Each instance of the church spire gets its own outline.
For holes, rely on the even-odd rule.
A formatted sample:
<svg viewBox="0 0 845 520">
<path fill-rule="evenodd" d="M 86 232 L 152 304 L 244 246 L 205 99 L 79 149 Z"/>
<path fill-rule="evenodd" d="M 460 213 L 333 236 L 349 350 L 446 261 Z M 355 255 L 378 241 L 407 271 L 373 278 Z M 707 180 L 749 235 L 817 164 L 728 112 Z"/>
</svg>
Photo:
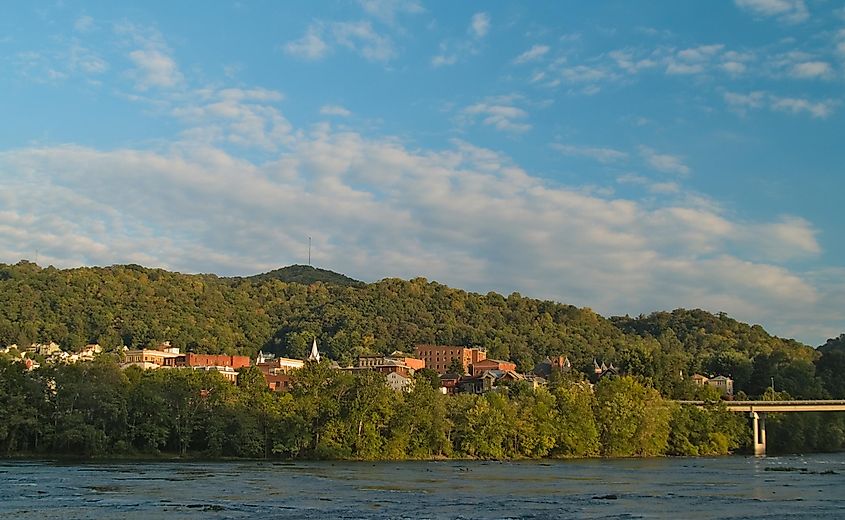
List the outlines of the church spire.
<svg viewBox="0 0 845 520">
<path fill-rule="evenodd" d="M 316 339 L 314 339 L 312 345 L 310 353 L 307 359 L 307 361 L 311 361 L 318 362 L 320 361 L 320 354 L 318 350 L 317 345 Z"/>
</svg>

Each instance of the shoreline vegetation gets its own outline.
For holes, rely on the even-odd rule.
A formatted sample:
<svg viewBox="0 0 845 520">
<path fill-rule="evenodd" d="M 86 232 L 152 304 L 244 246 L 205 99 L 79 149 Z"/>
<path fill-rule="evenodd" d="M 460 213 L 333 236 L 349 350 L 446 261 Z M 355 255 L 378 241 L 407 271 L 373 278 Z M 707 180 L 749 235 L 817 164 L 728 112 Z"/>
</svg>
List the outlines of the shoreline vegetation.
<svg viewBox="0 0 845 520">
<path fill-rule="evenodd" d="M 291 392 L 271 392 L 257 367 L 242 368 L 237 386 L 226 381 L 219 373 L 176 368 L 143 371 L 134 366 L 122 370 L 115 359 L 105 354 L 92 362 L 50 365 L 28 372 L 22 363 L 0 360 L 0 390 L 4 420 L 0 427 L 0 456 L 44 459 L 54 457 L 81 460 L 253 460 L 510 460 L 603 457 L 712 456 L 745 451 L 751 434 L 744 415 L 727 411 L 718 400 L 705 408 L 677 405 L 631 376 L 601 379 L 592 390 L 586 382 L 554 377 L 547 389 L 517 385 L 484 394 L 443 395 L 422 375 L 410 393 L 395 392 L 386 386 L 384 376 L 374 372 L 352 373 L 334 370 L 328 362 L 310 363 L 296 373 Z M 834 435 L 842 425 L 842 414 L 821 414 L 812 421 L 818 435 Z M 785 414 L 770 418 L 770 435 L 776 437 L 807 421 L 794 422 Z"/>
<path fill-rule="evenodd" d="M 96 342 L 105 350 L 94 362 L 46 364 L 30 372 L 0 353 L 0 456 L 28 453 L 40 456 L 69 454 L 93 457 L 128 454 L 287 459 L 411 460 L 435 457 L 493 459 L 606 456 L 713 455 L 744 452 L 752 435 L 743 414 L 725 412 L 716 402 L 711 408 L 679 407 L 670 400 L 716 399 L 691 382 L 692 373 L 730 375 L 739 399 L 845 399 L 845 334 L 818 349 L 768 334 L 761 326 L 741 323 L 722 313 L 680 309 L 643 315 L 605 318 L 587 308 L 511 295 L 469 293 L 420 278 L 362 283 L 335 273 L 298 265 L 247 278 L 188 275 L 134 265 L 59 270 L 23 261 L 0 268 L 0 347 L 54 341 L 70 352 Z M 519 383 L 484 395 L 439 395 L 429 372 L 421 371 L 411 394 L 392 393 L 378 374 L 338 372 L 322 365 L 309 365 L 297 375 L 292 392 L 271 394 L 259 370 L 243 370 L 237 387 L 222 380 L 219 374 L 186 370 L 121 370 L 117 364 L 123 347 L 144 348 L 167 341 L 184 352 L 254 356 L 260 351 L 302 360 L 315 338 L 326 356 L 346 367 L 361 355 L 383 355 L 420 344 L 458 345 L 484 348 L 489 358 L 513 361 L 522 373 L 551 356 L 567 356 L 572 372 L 551 377 L 548 388 L 532 390 Z M 845 448 L 845 418 L 839 413 L 769 415 L 768 448 L 769 453 L 835 451 Z M 592 392 L 584 379 L 596 360 L 613 363 L 625 376 L 599 380 Z"/>
</svg>

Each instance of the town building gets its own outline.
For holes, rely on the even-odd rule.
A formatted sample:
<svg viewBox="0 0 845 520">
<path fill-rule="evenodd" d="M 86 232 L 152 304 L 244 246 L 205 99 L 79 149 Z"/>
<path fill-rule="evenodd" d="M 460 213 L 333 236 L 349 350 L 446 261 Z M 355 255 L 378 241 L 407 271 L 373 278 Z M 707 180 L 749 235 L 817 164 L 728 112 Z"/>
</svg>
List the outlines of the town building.
<svg viewBox="0 0 845 520">
<path fill-rule="evenodd" d="M 493 369 L 482 372 L 475 375 L 467 376 L 462 377 L 457 384 L 458 391 L 462 393 L 468 393 L 483 394 L 501 385 L 525 380 L 525 376 L 514 371 Z"/>
<path fill-rule="evenodd" d="M 709 379 L 709 378 L 703 375 L 697 373 L 692 376 L 691 377 L 692 382 L 697 385 L 700 386 L 704 386 L 708 383 Z"/>
<path fill-rule="evenodd" d="M 547 380 L 551 377 L 552 373 L 556 371 L 561 372 L 565 372 L 571 370 L 571 363 L 566 356 L 547 357 L 544 360 L 536 364 L 532 372 L 537 376 Z"/>
<path fill-rule="evenodd" d="M 719 390 L 722 396 L 733 396 L 733 380 L 725 376 L 719 375 L 712 378 L 706 384 Z"/>
<path fill-rule="evenodd" d="M 511 362 L 503 361 L 488 358 L 479 361 L 470 365 L 469 375 L 481 374 L 486 371 L 491 370 L 509 371 L 516 372 L 516 364 Z"/>
<path fill-rule="evenodd" d="M 722 396 L 732 396 L 734 389 L 734 383 L 732 379 L 728 377 L 720 375 L 709 377 L 699 374 L 694 374 L 691 379 L 695 385 L 702 386 L 706 386 L 715 388 L 719 390 Z"/>
<path fill-rule="evenodd" d="M 192 366 L 191 368 L 195 370 L 215 371 L 219 373 L 229 382 L 233 384 L 237 384 L 237 379 L 239 372 L 235 370 L 230 366 Z"/>
<path fill-rule="evenodd" d="M 615 376 L 619 375 L 619 369 L 614 366 L 612 362 L 608 366 L 603 362 L 599 365 L 594 358 L 594 380 L 597 381 L 605 377 L 610 376 Z"/>
<path fill-rule="evenodd" d="M 416 357 L 424 361 L 425 367 L 433 370 L 440 374 L 444 374 L 449 370 L 453 360 L 458 360 L 466 374 L 470 372 L 470 366 L 486 359 L 486 351 L 482 349 L 457 346 L 439 345 L 428 345 L 422 344 L 415 347 L 415 353 Z"/>
<path fill-rule="evenodd" d="M 414 379 L 410 376 L 403 375 L 399 372 L 389 372 L 386 376 L 387 385 L 393 390 L 399 392 L 409 392 L 413 389 Z"/>
<path fill-rule="evenodd" d="M 132 349 L 124 351 L 124 361 L 121 366 L 125 368 L 132 365 L 139 366 L 144 369 L 153 369 L 161 367 L 173 367 L 177 366 L 177 358 L 183 358 L 183 355 L 178 352 L 177 348 L 175 353 L 171 347 L 168 351 L 149 349 Z"/>
<path fill-rule="evenodd" d="M 264 373 L 264 376 L 270 390 L 275 392 L 290 391 L 292 387 L 293 379 L 291 375 L 282 373 L 278 374 Z"/>
<path fill-rule="evenodd" d="M 186 353 L 176 358 L 175 366 L 202 367 L 229 367 L 235 370 L 250 366 L 250 360 L 249 356 L 200 354 L 192 353 Z"/>
<path fill-rule="evenodd" d="M 304 368 L 305 362 L 301 360 L 281 357 L 277 357 L 259 352 L 256 365 L 264 376 L 269 388 L 273 391 L 289 391 L 292 386 L 293 379 L 292 375 L 294 371 Z"/>
<path fill-rule="evenodd" d="M 78 354 L 78 361 L 93 361 L 96 355 L 102 353 L 103 349 L 99 344 L 87 344 Z"/>
<path fill-rule="evenodd" d="M 379 355 L 365 356 L 359 356 L 356 360 L 356 367 L 369 367 L 388 364 L 389 363 L 399 363 L 408 367 L 414 370 L 420 370 L 426 367 L 425 361 L 398 351 L 396 351 L 391 354 L 386 356 Z"/>
<path fill-rule="evenodd" d="M 62 351 L 59 345 L 51 341 L 47 344 L 37 343 L 33 343 L 25 350 L 29 353 L 37 354 L 46 357 L 48 357 L 54 354 Z"/>
<path fill-rule="evenodd" d="M 462 376 L 460 374 L 452 373 L 447 373 L 440 376 L 440 391 L 444 394 L 449 394 L 449 395 L 457 393 L 458 389 L 458 384 L 460 381 Z"/>
<path fill-rule="evenodd" d="M 268 360 L 264 357 L 259 356 L 256 365 L 263 373 L 278 374 L 289 374 L 296 370 L 303 368 L 305 364 L 305 361 L 294 359 L 281 357 Z"/>
</svg>

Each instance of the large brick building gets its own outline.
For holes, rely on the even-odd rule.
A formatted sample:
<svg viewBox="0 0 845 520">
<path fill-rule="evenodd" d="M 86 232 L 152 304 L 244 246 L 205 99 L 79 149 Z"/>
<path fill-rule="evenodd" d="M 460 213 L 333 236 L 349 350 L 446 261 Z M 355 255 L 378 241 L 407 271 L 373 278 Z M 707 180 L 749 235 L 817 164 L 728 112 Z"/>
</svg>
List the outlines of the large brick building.
<svg viewBox="0 0 845 520">
<path fill-rule="evenodd" d="M 177 359 L 177 366 L 183 365 L 190 367 L 210 366 L 229 367 L 235 370 L 250 366 L 250 358 L 247 356 L 236 356 L 187 353 L 184 356 L 184 361 Z"/>
<path fill-rule="evenodd" d="M 443 374 L 447 372 L 454 359 L 457 359 L 461 364 L 465 373 L 469 373 L 470 369 L 470 365 L 486 359 L 486 351 L 478 348 L 471 348 L 458 346 L 438 345 L 417 345 L 415 349 L 416 357 L 423 360 L 426 368 L 434 370 L 439 374 Z"/>
</svg>

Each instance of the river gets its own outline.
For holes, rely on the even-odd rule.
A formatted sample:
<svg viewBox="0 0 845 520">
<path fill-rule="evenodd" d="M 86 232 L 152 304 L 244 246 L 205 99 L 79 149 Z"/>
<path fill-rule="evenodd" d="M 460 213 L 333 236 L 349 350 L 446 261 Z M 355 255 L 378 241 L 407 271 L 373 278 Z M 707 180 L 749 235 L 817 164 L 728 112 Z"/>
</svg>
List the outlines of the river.
<svg viewBox="0 0 845 520">
<path fill-rule="evenodd" d="M 169 462 L 69 463 L 45 461 L 0 461 L 0 518 L 29 519 L 282 518 L 405 518 L 417 520 L 428 518 L 661 518 L 682 519 L 705 518 L 845 518 L 845 454 L 756 458 L 750 457 L 624 459 L 509 462 L 274 462 L 252 461 L 228 462 Z"/>
</svg>

